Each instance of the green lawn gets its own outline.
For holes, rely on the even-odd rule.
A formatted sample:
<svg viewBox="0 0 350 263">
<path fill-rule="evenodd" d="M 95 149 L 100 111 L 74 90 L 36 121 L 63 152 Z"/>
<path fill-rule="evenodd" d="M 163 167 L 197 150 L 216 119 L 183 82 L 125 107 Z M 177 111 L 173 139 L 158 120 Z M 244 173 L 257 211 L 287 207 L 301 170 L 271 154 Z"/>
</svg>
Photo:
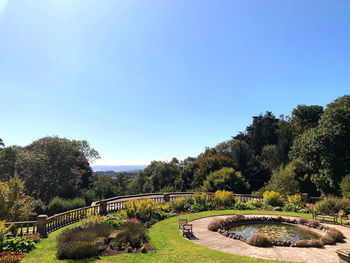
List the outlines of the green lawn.
<svg viewBox="0 0 350 263">
<path fill-rule="evenodd" d="M 36 248 L 23 259 L 23 263 L 77 262 L 96 262 L 100 263 L 119 262 L 163 262 L 167 263 L 174 262 L 238 262 L 244 263 L 253 262 L 278 262 L 276 261 L 258 259 L 245 256 L 235 255 L 213 250 L 196 244 L 182 237 L 178 230 L 178 217 L 174 217 L 163 221 L 159 222 L 152 227 L 149 232 L 150 242 L 156 250 L 145 254 L 138 253 L 132 254 L 125 254 L 108 257 L 103 257 L 99 259 L 93 259 L 74 261 L 59 261 L 55 259 L 56 249 L 56 245 L 55 238 L 63 229 L 54 232 L 46 239 L 41 240 Z M 259 214 L 282 215 L 311 217 L 311 214 L 304 214 L 270 211 L 246 210 L 248 211 L 226 210 L 215 210 L 185 215 L 183 217 L 189 220 L 193 220 L 205 217 L 219 215 L 225 215 L 238 213 L 247 214 Z M 80 223 L 76 223 L 70 227 Z"/>
</svg>

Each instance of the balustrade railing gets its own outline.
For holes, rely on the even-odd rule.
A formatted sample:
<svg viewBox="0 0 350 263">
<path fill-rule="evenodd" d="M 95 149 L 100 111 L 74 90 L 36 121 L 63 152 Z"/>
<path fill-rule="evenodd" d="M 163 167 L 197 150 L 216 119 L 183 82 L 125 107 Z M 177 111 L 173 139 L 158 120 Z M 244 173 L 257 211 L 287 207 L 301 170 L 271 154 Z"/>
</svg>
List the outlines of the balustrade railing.
<svg viewBox="0 0 350 263">
<path fill-rule="evenodd" d="M 6 227 L 10 227 L 12 236 L 19 236 L 35 234 L 37 233 L 37 221 L 22 221 L 18 222 L 6 222 L 5 225 Z"/>
<path fill-rule="evenodd" d="M 149 198 L 157 202 L 172 202 L 179 198 L 189 197 L 193 196 L 194 192 L 173 192 L 171 193 L 154 193 L 122 196 L 120 196 L 98 201 L 89 206 L 68 211 L 48 217 L 47 215 L 40 215 L 37 217 L 37 221 L 9 222 L 6 223 L 7 226 L 13 225 L 13 228 L 17 230 L 13 235 L 22 235 L 39 233 L 44 236 L 64 226 L 74 223 L 91 215 L 95 215 L 99 214 L 104 215 L 111 212 L 122 210 L 125 206 L 125 202 L 137 199 Z M 263 201 L 263 196 L 254 196 L 247 194 L 235 194 L 235 197 L 239 198 L 241 202 L 247 202 L 252 200 L 257 201 Z"/>
</svg>

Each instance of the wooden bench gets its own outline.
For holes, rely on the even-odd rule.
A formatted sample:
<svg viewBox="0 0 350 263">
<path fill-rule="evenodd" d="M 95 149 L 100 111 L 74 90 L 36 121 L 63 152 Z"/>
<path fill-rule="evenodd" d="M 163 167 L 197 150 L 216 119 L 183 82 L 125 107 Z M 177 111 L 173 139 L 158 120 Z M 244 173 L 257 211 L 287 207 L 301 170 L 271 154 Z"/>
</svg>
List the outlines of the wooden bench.
<svg viewBox="0 0 350 263">
<path fill-rule="evenodd" d="M 319 218 L 323 220 L 324 221 L 328 222 L 330 221 L 325 219 L 332 219 L 334 224 L 338 223 L 337 222 L 337 216 L 335 215 L 325 215 L 313 213 L 313 219 L 319 219 Z"/>
<path fill-rule="evenodd" d="M 192 229 L 192 224 L 188 224 L 188 223 L 187 219 L 181 219 L 181 217 L 179 217 L 179 229 L 183 236 L 191 235 L 193 234 Z"/>
</svg>

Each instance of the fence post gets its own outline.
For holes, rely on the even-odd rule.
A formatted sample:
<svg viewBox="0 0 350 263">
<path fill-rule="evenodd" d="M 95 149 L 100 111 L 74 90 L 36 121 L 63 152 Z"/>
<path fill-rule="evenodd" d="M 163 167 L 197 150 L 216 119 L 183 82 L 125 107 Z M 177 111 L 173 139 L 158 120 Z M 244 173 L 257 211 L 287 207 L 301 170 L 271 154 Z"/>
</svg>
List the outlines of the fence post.
<svg viewBox="0 0 350 263">
<path fill-rule="evenodd" d="M 37 231 L 40 235 L 40 236 L 45 238 L 46 236 L 47 238 L 47 229 L 46 224 L 47 226 L 47 220 L 48 216 L 46 215 L 41 215 L 37 216 Z"/>
<path fill-rule="evenodd" d="M 170 194 L 168 193 L 164 193 L 163 198 L 165 202 L 170 202 Z"/>
<path fill-rule="evenodd" d="M 107 215 L 107 202 L 105 201 L 100 201 L 100 214 L 103 215 Z"/>
</svg>

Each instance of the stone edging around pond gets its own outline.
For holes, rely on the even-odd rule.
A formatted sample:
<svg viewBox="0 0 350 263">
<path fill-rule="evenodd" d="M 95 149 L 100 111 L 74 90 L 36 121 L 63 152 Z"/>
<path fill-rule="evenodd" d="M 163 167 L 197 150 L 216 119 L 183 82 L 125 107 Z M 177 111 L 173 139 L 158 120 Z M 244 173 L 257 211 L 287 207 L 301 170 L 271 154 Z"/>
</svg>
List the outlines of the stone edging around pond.
<svg viewBox="0 0 350 263">
<path fill-rule="evenodd" d="M 224 219 L 217 219 L 212 221 L 208 226 L 208 230 L 212 231 L 216 231 L 224 236 L 242 241 L 252 245 L 261 246 L 277 246 L 300 247 L 316 247 L 321 248 L 325 245 L 333 245 L 339 242 L 343 242 L 345 237 L 339 230 L 322 225 L 318 220 L 303 218 L 296 219 L 292 219 L 280 217 L 250 217 L 248 218 L 240 214 L 235 215 Z M 287 224 L 302 225 L 308 227 L 317 229 L 325 232 L 325 235 L 321 239 L 305 240 L 300 240 L 295 242 L 287 241 L 267 240 L 268 244 L 264 243 L 264 245 L 252 244 L 243 237 L 237 234 L 229 233 L 227 229 L 237 226 L 247 224 L 253 224 L 256 223 L 276 223 Z"/>
</svg>

